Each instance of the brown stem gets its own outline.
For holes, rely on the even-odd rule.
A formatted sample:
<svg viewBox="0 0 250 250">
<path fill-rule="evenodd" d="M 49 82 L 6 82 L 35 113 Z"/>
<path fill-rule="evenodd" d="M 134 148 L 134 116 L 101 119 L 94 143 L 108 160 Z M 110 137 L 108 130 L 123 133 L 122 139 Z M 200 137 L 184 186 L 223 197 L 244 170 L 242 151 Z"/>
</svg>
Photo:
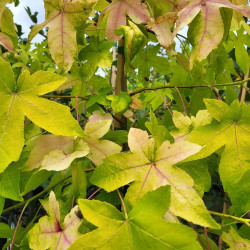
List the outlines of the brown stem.
<svg viewBox="0 0 250 250">
<path fill-rule="evenodd" d="M 79 125 L 79 118 L 78 105 L 78 98 L 77 96 L 75 102 L 76 100 L 76 109 L 77 121 Z"/>
<path fill-rule="evenodd" d="M 222 250 L 223 241 L 221 237 L 221 234 L 219 237 L 218 246 L 218 250 Z M 227 205 L 225 201 L 224 200 L 223 207 L 223 214 L 225 214 L 227 209 Z M 221 225 L 224 225 L 224 221 L 222 219 Z"/>
<path fill-rule="evenodd" d="M 241 94 L 240 101 L 245 101 L 247 89 L 248 80 L 247 80 L 249 76 L 249 72 L 250 68 L 249 68 L 246 75 L 244 77 L 244 81 L 245 81 L 243 85 L 242 84 L 242 89 Z"/>
<path fill-rule="evenodd" d="M 115 93 L 116 95 L 120 95 L 121 91 L 127 92 L 127 81 L 125 69 L 125 56 L 123 50 L 124 52 L 124 38 L 121 38 L 118 44 L 117 67 L 117 72 L 115 89 Z M 127 129 L 127 120 L 124 116 L 120 115 L 116 115 L 117 119 L 118 119 L 123 122 L 121 123 L 114 122 L 114 127 L 117 128 L 121 128 L 125 130 Z"/>
<path fill-rule="evenodd" d="M 115 88 L 116 76 L 116 69 L 115 65 L 112 65 L 111 68 L 110 81 L 110 85 L 114 88 Z M 117 51 L 116 46 L 113 46 L 112 50 L 113 60 L 114 61 L 116 61 L 116 57 Z"/>
</svg>

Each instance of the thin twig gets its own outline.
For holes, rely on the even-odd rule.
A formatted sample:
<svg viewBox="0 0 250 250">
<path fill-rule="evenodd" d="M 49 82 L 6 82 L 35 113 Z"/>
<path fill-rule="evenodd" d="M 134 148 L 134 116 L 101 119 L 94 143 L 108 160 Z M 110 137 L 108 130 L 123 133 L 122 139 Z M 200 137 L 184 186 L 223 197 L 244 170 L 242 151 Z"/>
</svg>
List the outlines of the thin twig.
<svg viewBox="0 0 250 250">
<path fill-rule="evenodd" d="M 168 85 L 156 87 L 148 87 L 136 90 L 136 91 L 129 93 L 130 96 L 133 96 L 139 93 L 146 91 L 151 91 L 161 89 L 170 88 L 194 88 L 203 87 L 207 88 L 216 87 L 230 86 L 241 85 L 245 83 L 245 82 L 250 80 L 250 78 L 247 79 L 235 82 L 220 84 L 216 84 L 198 85 Z"/>
<path fill-rule="evenodd" d="M 89 98 L 82 96 L 77 96 L 63 95 L 41 95 L 41 97 L 48 98 L 74 98 L 72 99 L 77 98 L 87 100 L 89 100 Z"/>
<path fill-rule="evenodd" d="M 26 208 L 29 204 L 31 202 L 27 202 L 23 208 L 18 220 L 17 225 L 16 225 L 14 233 L 12 239 L 10 247 L 10 250 L 12 250 L 16 234 L 17 230 L 19 225 L 24 212 Z"/>
<path fill-rule="evenodd" d="M 100 188 L 98 189 L 92 194 L 87 198 L 89 200 L 103 188 Z"/>
<path fill-rule="evenodd" d="M 218 250 L 222 250 L 223 241 L 221 237 L 221 234 L 219 237 L 218 246 Z M 223 204 L 223 214 L 225 214 L 227 209 L 227 205 L 225 200 Z M 225 225 L 224 224 L 224 221 L 222 219 L 221 226 Z M 226 198 L 226 195 L 225 196 Z"/>
<path fill-rule="evenodd" d="M 76 99 L 76 109 L 77 121 L 79 125 L 79 118 L 78 105 L 78 97 L 74 98 Z"/>
<path fill-rule="evenodd" d="M 211 89 L 215 92 L 218 97 L 218 99 L 222 101 L 222 99 L 218 91 L 212 86 Z"/>
<path fill-rule="evenodd" d="M 210 247 L 208 235 L 206 226 L 205 228 L 204 226 L 204 230 L 207 244 L 207 249 L 210 250 L 211 248 Z"/>
<path fill-rule="evenodd" d="M 234 216 L 230 215 L 217 212 L 213 211 L 210 211 L 208 210 L 210 214 L 211 214 L 222 217 L 228 218 L 234 220 L 239 222 L 237 223 L 241 223 L 245 224 L 250 227 L 250 219 L 247 219 Z"/>
<path fill-rule="evenodd" d="M 244 77 L 244 81 L 245 81 L 243 85 L 242 84 L 242 89 L 241 94 L 240 101 L 245 101 L 246 95 L 247 90 L 248 92 L 249 93 L 248 89 L 247 89 L 247 85 L 248 83 L 247 78 L 249 77 L 249 73 L 250 69 L 249 67 L 248 70 L 245 76 Z"/>
<path fill-rule="evenodd" d="M 187 112 L 184 101 L 180 92 L 178 88 L 176 86 L 175 90 L 176 89 L 178 93 L 182 103 L 184 111 L 186 116 L 188 116 Z"/>
<path fill-rule="evenodd" d="M 195 232 L 197 234 L 197 238 L 200 243 L 203 247 L 206 247 L 202 240 L 201 239 L 199 234 L 196 230 L 191 222 L 188 222 L 189 224 Z"/>
</svg>

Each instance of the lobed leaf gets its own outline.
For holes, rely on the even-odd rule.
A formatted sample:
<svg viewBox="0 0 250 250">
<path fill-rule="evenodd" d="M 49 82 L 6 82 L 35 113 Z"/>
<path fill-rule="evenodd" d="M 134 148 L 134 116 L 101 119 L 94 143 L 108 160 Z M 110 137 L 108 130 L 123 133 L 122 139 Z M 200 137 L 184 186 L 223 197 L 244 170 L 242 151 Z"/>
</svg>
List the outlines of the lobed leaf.
<svg viewBox="0 0 250 250">
<path fill-rule="evenodd" d="M 172 144 L 168 141 L 163 142 L 159 148 L 155 148 L 154 139 L 148 139 L 147 132 L 137 129 L 132 128 L 129 133 L 128 142 L 131 153 L 123 153 L 111 155 L 104 159 L 104 163 L 95 170 L 90 181 L 96 185 L 103 188 L 109 192 L 135 181 L 130 186 L 127 192 L 125 199 L 127 203 L 130 207 L 134 205 L 138 199 L 148 192 L 165 185 L 171 185 L 171 203 L 170 210 L 176 215 L 198 224 L 214 228 L 219 228 L 218 224 L 213 220 L 207 211 L 202 200 L 193 188 L 194 184 L 192 178 L 182 170 L 173 165 L 200 151 L 201 147 L 195 144 L 190 143 L 186 141 L 180 141 Z"/>
<path fill-rule="evenodd" d="M 82 248 L 87 249 L 142 249 L 148 249 L 152 248 L 157 249 L 201 249 L 201 248 L 195 239 L 196 237 L 193 231 L 189 228 L 180 224 L 170 223 L 161 219 L 169 205 L 169 199 L 170 193 L 169 186 L 165 186 L 145 195 L 135 206 L 133 210 L 127 215 L 120 212 L 114 207 L 109 204 L 99 201 L 79 200 L 79 205 L 84 217 L 93 224 L 98 227 L 98 229 L 83 235 L 72 244 L 69 249 L 78 249 Z M 145 210 L 145 206 L 148 208 Z"/>
</svg>

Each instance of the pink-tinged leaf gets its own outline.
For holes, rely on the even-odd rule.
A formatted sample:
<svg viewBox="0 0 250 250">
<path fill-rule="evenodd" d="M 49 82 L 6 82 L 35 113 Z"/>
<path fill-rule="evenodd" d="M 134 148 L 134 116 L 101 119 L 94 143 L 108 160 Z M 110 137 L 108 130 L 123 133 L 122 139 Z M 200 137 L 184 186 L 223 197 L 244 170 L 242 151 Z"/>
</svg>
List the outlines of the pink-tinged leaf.
<svg viewBox="0 0 250 250">
<path fill-rule="evenodd" d="M 90 181 L 96 185 L 103 188 L 109 192 L 132 182 L 129 187 L 125 197 L 126 204 L 129 208 L 133 207 L 137 200 L 142 197 L 148 192 L 156 189 L 167 184 L 171 186 L 171 202 L 170 209 L 172 213 L 200 225 L 207 226 L 214 228 L 219 228 L 219 226 L 212 218 L 209 214 L 202 200 L 194 188 L 194 181 L 186 172 L 181 169 L 173 165 L 200 151 L 201 146 L 186 141 L 182 141 L 172 144 L 168 141 L 163 142 L 159 148 L 152 147 L 154 138 L 148 139 L 148 135 L 146 131 L 132 128 L 129 133 L 129 145 L 132 152 L 126 153 L 114 154 L 105 158 L 104 163 L 95 170 Z"/>
<path fill-rule="evenodd" d="M 8 50 L 14 53 L 14 46 L 12 41 L 11 40 L 6 34 L 0 33 L 0 44 L 2 45 Z"/>
<path fill-rule="evenodd" d="M 29 35 L 29 41 L 31 41 L 38 32 L 45 27 L 49 27 L 48 35 L 48 39 L 49 49 L 51 53 L 53 59 L 61 70 L 66 72 L 69 71 L 74 61 L 74 59 L 77 55 L 76 28 L 79 24 L 81 22 L 87 19 L 97 1 L 98 0 L 89 0 L 85 1 L 81 0 L 77 1 L 66 0 L 62 1 L 48 0 L 44 0 L 45 4 L 46 15 L 46 19 L 44 23 L 34 26 L 31 31 Z"/>
<path fill-rule="evenodd" d="M 147 7 L 145 4 L 138 0 L 113 0 L 111 4 L 103 10 L 102 14 L 101 15 L 101 19 L 102 21 L 104 15 L 108 12 L 109 12 L 107 22 L 107 27 L 106 32 L 107 38 L 113 41 L 117 41 L 122 37 L 120 36 L 116 36 L 114 32 L 120 25 L 126 25 L 126 15 L 127 15 L 136 23 L 145 23 L 149 20 L 150 16 L 148 12 Z"/>
<path fill-rule="evenodd" d="M 26 165 L 25 170 L 30 171 L 32 170 L 40 167 L 44 157 L 52 151 L 59 150 L 66 152 L 69 152 L 73 147 L 73 137 L 67 137 L 51 135 L 44 135 L 40 137 L 37 139 L 35 146 L 31 152 L 29 156 L 29 158 L 25 165 Z"/>
<path fill-rule="evenodd" d="M 230 8 L 239 12 L 243 14 L 243 16 L 245 16 L 249 18 L 250 16 L 250 7 L 246 5 L 237 5 L 233 4 L 228 0 L 207 0 L 208 3 L 209 1 L 209 5 L 217 6 L 219 8 L 223 7 Z"/>
<path fill-rule="evenodd" d="M 74 140 L 74 137 L 69 137 L 50 135 L 44 135 L 38 138 L 35 145 L 30 154 L 27 162 L 26 162 L 24 170 L 29 171 L 41 167 L 40 170 L 45 169 L 49 171 L 62 171 L 70 166 L 74 159 L 79 158 L 86 156 L 97 166 L 102 164 L 104 158 L 109 155 L 121 152 L 121 147 L 117 144 L 111 141 L 105 140 L 99 140 L 109 131 L 112 122 L 112 118 L 110 114 L 103 115 L 99 112 L 95 112 L 90 118 L 85 127 L 85 132 L 89 138 L 83 139 L 78 139 Z"/>
<path fill-rule="evenodd" d="M 94 111 L 92 116 L 90 116 L 88 121 L 94 122 L 98 121 L 107 120 L 112 120 L 112 118 L 111 114 L 108 113 L 102 114 L 102 112 L 98 111 Z"/>
<path fill-rule="evenodd" d="M 179 31 L 190 23 L 200 11 L 201 4 L 201 0 L 194 0 L 191 2 L 183 9 L 178 13 L 178 21 L 176 27 L 176 28 L 174 31 L 173 36 L 177 36 L 176 35 Z"/>
<path fill-rule="evenodd" d="M 44 169 L 50 171 L 61 171 L 67 169 L 75 159 L 84 157 L 85 156 L 89 153 L 89 148 L 87 144 L 85 142 L 81 141 L 77 144 L 84 144 L 79 148 L 77 148 L 77 150 L 71 153 L 67 154 L 64 151 L 60 150 L 53 151 L 49 153 L 49 154 L 45 156 L 41 164 L 41 169 L 39 170 L 43 170 Z"/>
<path fill-rule="evenodd" d="M 177 34 L 179 30 L 191 23 L 196 16 L 200 13 L 200 15 L 196 21 L 195 28 L 192 32 L 194 43 L 194 49 L 191 55 L 191 66 L 196 59 L 200 61 L 207 57 L 210 52 L 219 45 L 223 37 L 224 29 L 223 21 L 221 17 L 219 9 L 223 7 L 230 8 L 239 12 L 248 18 L 250 15 L 250 7 L 246 5 L 233 5 L 230 1 L 226 0 L 194 0 L 190 1 L 188 5 L 177 14 L 179 18 L 173 36 Z"/>
<path fill-rule="evenodd" d="M 37 140 L 34 148 L 31 152 L 28 160 L 26 164 L 25 170 L 29 171 L 41 167 L 40 170 L 44 169 L 50 171 L 61 171 L 68 168 L 74 159 L 79 158 L 86 156 L 89 152 L 89 147 L 84 141 L 80 140 L 78 142 L 75 146 L 75 151 L 74 148 L 74 137 L 67 137 L 51 135 L 44 135 Z"/>
<path fill-rule="evenodd" d="M 147 153 L 148 136 L 147 132 L 140 129 L 132 128 L 131 128 L 128 135 L 128 144 L 131 151 L 132 152 L 136 152 Z"/>
<path fill-rule="evenodd" d="M 63 223 L 60 223 L 60 213 L 59 204 L 53 192 L 51 192 L 49 197 L 49 201 L 42 202 L 42 204 L 49 216 L 42 217 L 36 225 L 29 231 L 27 236 L 29 243 L 30 248 L 36 250 L 44 250 L 49 249 L 62 250 L 66 250 L 71 244 L 74 241 L 80 236 L 78 229 L 82 221 L 77 215 L 79 208 L 77 205 L 71 211 L 65 218 Z"/>
<path fill-rule="evenodd" d="M 171 29 L 175 23 L 175 22 L 177 18 L 177 14 L 174 12 L 169 12 L 163 16 L 159 16 L 156 20 L 152 19 L 148 22 L 148 28 L 154 32 L 159 42 L 164 48 L 169 49 L 173 42 L 173 38 L 172 34 Z"/>
<path fill-rule="evenodd" d="M 111 115 L 109 114 L 102 115 L 100 112 L 97 111 L 93 113 L 93 114 L 89 119 L 89 120 L 85 126 L 84 132 L 85 130 L 85 132 L 88 136 L 94 138 L 92 137 L 98 138 L 98 139 L 102 137 L 109 131 L 111 124 L 113 120 Z"/>
<path fill-rule="evenodd" d="M 117 144 L 111 141 L 105 140 L 99 140 L 95 138 L 90 138 L 88 139 L 84 139 L 84 141 L 88 144 L 90 151 L 89 149 L 89 153 L 86 157 L 88 158 L 97 166 L 101 165 L 103 163 L 103 159 L 107 157 L 109 155 L 121 152 L 121 150 L 122 148 Z"/>
<path fill-rule="evenodd" d="M 224 31 L 223 33 L 224 27 L 222 17 L 221 17 L 219 8 L 216 6 L 209 6 L 205 5 L 207 6 L 202 6 L 201 11 L 199 15 L 196 20 L 195 27 L 193 33 L 194 38 L 193 41 L 194 50 L 192 51 L 190 61 L 192 67 L 195 60 L 201 61 L 208 56 L 211 51 L 219 45 L 223 37 Z"/>
</svg>

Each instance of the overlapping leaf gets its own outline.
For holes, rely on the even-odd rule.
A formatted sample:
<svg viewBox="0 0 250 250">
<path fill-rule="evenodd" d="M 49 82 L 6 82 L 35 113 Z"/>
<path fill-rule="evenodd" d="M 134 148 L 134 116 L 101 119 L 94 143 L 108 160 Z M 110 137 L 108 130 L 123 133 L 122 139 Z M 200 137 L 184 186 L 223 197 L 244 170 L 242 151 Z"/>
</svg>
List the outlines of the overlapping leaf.
<svg viewBox="0 0 250 250">
<path fill-rule="evenodd" d="M 192 115 L 190 119 L 188 116 L 184 116 L 181 112 L 175 111 L 173 111 L 173 122 L 175 126 L 177 129 L 171 131 L 171 133 L 175 138 L 176 140 L 182 138 L 190 132 L 191 132 L 192 129 L 200 127 L 211 123 L 213 118 L 212 117 L 208 112 L 207 110 L 199 110 L 195 117 L 193 116 Z"/>
<path fill-rule="evenodd" d="M 34 148 L 31 152 L 28 160 L 26 164 L 27 167 L 26 170 L 32 170 L 35 168 L 41 167 L 41 170 L 45 169 L 49 171 L 61 171 L 68 168 L 73 161 L 74 160 L 86 156 L 89 152 L 89 147 L 84 141 L 77 139 L 75 141 L 73 137 L 67 137 L 51 135 L 44 135 L 39 138 L 36 142 L 36 144 Z"/>
<path fill-rule="evenodd" d="M 85 132 L 88 136 L 89 137 L 83 140 L 89 145 L 90 151 L 88 155 L 87 156 L 94 164 L 98 166 L 103 163 L 103 159 L 107 156 L 113 154 L 118 153 L 121 151 L 121 147 L 115 143 L 111 141 L 107 140 L 100 140 L 109 130 L 112 122 L 112 118 L 110 114 L 102 115 L 97 111 L 90 118 L 88 122 L 85 127 Z"/>
<path fill-rule="evenodd" d="M 175 23 L 177 18 L 177 14 L 174 12 L 167 12 L 165 15 L 157 17 L 156 20 L 152 19 L 148 22 L 148 28 L 154 32 L 159 42 L 164 48 L 169 49 L 173 42 L 173 38 L 171 30 Z"/>
<path fill-rule="evenodd" d="M 0 81 L 0 95 L 1 99 L 0 120 L 0 173 L 4 170 L 10 162 L 18 160 L 20 154 L 24 144 L 23 132 L 24 120 L 25 115 L 37 125 L 52 133 L 58 135 L 86 137 L 84 133 L 76 121 L 71 115 L 69 111 L 69 108 L 62 105 L 39 97 L 39 95 L 42 95 L 55 89 L 61 85 L 66 79 L 58 75 L 48 72 L 39 71 L 32 75 L 30 75 L 29 71 L 24 71 L 20 76 L 17 82 L 15 81 L 13 72 L 9 63 L 0 58 L 0 68 L 1 72 Z"/>
<path fill-rule="evenodd" d="M 225 146 L 221 159 L 219 169 L 220 176 L 223 184 L 224 190 L 228 193 L 237 212 L 239 214 L 249 211 L 250 207 L 249 197 L 250 195 L 250 190 L 248 180 L 250 173 L 250 158 L 249 154 L 250 142 L 250 108 L 243 102 L 234 101 L 230 107 L 225 103 L 217 100 L 205 99 L 205 103 L 209 113 L 217 122 L 199 128 L 191 132 L 190 136 L 187 138 L 192 142 L 197 143 L 203 146 L 202 150 L 198 154 L 190 159 L 198 159 L 206 157 L 210 155 L 221 147 Z"/>
<path fill-rule="evenodd" d="M 191 29 L 190 33 L 192 38 L 194 49 L 191 56 L 191 61 L 204 59 L 212 50 L 218 46 L 221 41 L 223 37 L 224 26 L 222 17 L 220 13 L 220 8 L 224 7 L 226 8 L 230 8 L 242 13 L 245 17 L 250 17 L 250 7 L 245 5 L 233 5 L 230 1 L 226 0 L 194 0 L 190 1 L 188 5 L 178 13 L 179 19 L 175 30 L 173 35 L 175 36 L 178 32 L 181 29 L 187 25 L 195 18 L 195 23 Z"/>
<path fill-rule="evenodd" d="M 126 65 L 127 67 L 131 66 L 133 69 L 133 67 L 134 66 L 130 65 L 132 60 L 138 52 L 142 49 L 143 49 L 146 44 L 147 41 L 146 38 L 140 29 L 135 24 L 130 21 L 128 21 L 129 26 L 121 26 L 115 31 L 116 35 L 123 35 L 125 40 L 124 53 L 126 61 Z"/>
<path fill-rule="evenodd" d="M 91 179 L 92 183 L 103 188 L 109 192 L 134 181 L 130 186 L 125 197 L 127 204 L 134 205 L 138 198 L 150 191 L 164 185 L 171 185 L 171 204 L 170 209 L 173 213 L 197 224 L 214 228 L 218 228 L 217 224 L 211 217 L 207 211 L 202 200 L 193 188 L 193 179 L 187 173 L 173 165 L 198 152 L 201 148 L 200 146 L 184 141 L 177 142 L 171 145 L 169 141 L 164 141 L 157 150 L 154 144 L 154 139 L 148 139 L 148 135 L 146 131 L 131 128 L 129 133 L 128 142 L 131 153 L 122 153 L 109 156 L 104 160 L 104 163 L 95 170 Z"/>
<path fill-rule="evenodd" d="M 106 140 L 98 140 L 102 137 L 107 133 L 110 128 L 112 121 L 112 117 L 108 114 L 103 116 L 99 112 L 95 112 L 89 119 L 85 127 L 85 132 L 88 137 L 84 139 L 77 138 L 71 137 L 67 137 L 51 135 L 44 135 L 39 138 L 36 142 L 35 146 L 31 152 L 28 160 L 26 163 L 26 170 L 32 170 L 41 167 L 41 170 L 44 169 L 52 171 L 60 171 L 68 168 L 75 158 L 80 158 L 86 156 L 96 165 L 100 165 L 105 157 L 110 154 L 117 153 L 121 151 L 121 147 L 113 142 Z"/>
<path fill-rule="evenodd" d="M 222 237 L 223 241 L 225 241 L 229 246 L 228 250 L 243 249 L 247 250 L 250 249 L 250 240 L 246 239 L 241 237 L 236 230 L 232 227 L 231 228 L 228 233 L 224 232 L 223 231 Z"/>
<path fill-rule="evenodd" d="M 105 14 L 109 12 L 107 21 L 107 25 L 106 34 L 108 39 L 113 41 L 117 41 L 122 37 L 120 36 L 116 36 L 114 32 L 120 25 L 126 25 L 126 15 L 127 15 L 136 23 L 145 23 L 149 20 L 150 16 L 148 12 L 146 4 L 140 2 L 142 1 L 139 0 L 113 0 L 111 4 L 103 10 L 103 11 L 100 17 L 102 19 Z"/>
<path fill-rule="evenodd" d="M 16 40 L 17 42 L 17 36 L 13 20 L 13 15 L 11 11 L 6 7 L 6 4 L 11 2 L 13 1 L 7 0 L 2 0 L 0 4 L 0 44 L 2 45 L 8 50 L 12 52 L 14 52 L 14 45 L 13 41 Z"/>
<path fill-rule="evenodd" d="M 45 27 L 49 27 L 48 36 L 48 41 L 50 52 L 52 56 L 58 67 L 64 71 L 69 71 L 74 61 L 74 59 L 77 55 L 76 28 L 82 22 L 87 19 L 97 1 L 97 0 L 73 0 L 44 0 L 45 6 L 46 15 L 46 19 L 44 23 L 34 26 L 31 31 L 29 35 L 30 42 L 38 32 Z"/>
<path fill-rule="evenodd" d="M 77 215 L 79 209 L 78 205 L 74 207 L 69 214 L 67 214 L 65 218 L 63 223 L 61 223 L 61 219 L 59 203 L 56 199 L 54 192 L 51 192 L 48 201 L 43 201 L 41 202 L 48 215 L 41 218 L 37 224 L 29 231 L 27 236 L 29 241 L 29 246 L 31 249 L 38 250 L 57 249 L 66 250 L 70 246 L 72 242 L 76 240 L 80 235 L 78 228 L 83 221 Z"/>
<path fill-rule="evenodd" d="M 123 214 L 110 204 L 93 200 L 79 200 L 79 205 L 84 217 L 93 224 L 98 227 L 98 229 L 83 235 L 74 242 L 69 249 L 119 249 L 123 250 L 128 249 L 133 249 L 137 250 L 144 249 L 154 249 L 158 250 L 165 249 L 184 249 L 186 250 L 201 249 L 201 248 L 197 241 L 194 232 L 189 228 L 180 224 L 169 223 L 169 222 L 162 220 L 162 218 L 168 208 L 170 199 L 170 193 L 169 186 L 165 186 L 145 195 L 141 200 L 139 200 L 133 209 L 129 214 Z"/>
</svg>

